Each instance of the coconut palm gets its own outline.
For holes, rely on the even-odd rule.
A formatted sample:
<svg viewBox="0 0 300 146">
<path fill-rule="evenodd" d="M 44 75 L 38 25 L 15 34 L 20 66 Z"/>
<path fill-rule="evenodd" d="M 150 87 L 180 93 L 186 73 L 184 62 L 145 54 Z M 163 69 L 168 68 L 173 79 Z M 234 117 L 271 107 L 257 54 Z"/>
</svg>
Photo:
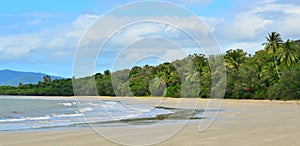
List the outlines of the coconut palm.
<svg viewBox="0 0 300 146">
<path fill-rule="evenodd" d="M 44 83 L 48 83 L 51 82 L 51 77 L 48 75 L 47 75 L 43 77 L 43 81 Z"/>
<path fill-rule="evenodd" d="M 224 56 L 225 60 L 225 63 L 228 68 L 234 68 L 237 72 L 242 63 L 246 62 L 247 56 L 246 58 L 247 53 L 240 49 L 234 50 L 233 51 L 232 49 L 227 51 L 225 57 Z"/>
<path fill-rule="evenodd" d="M 261 44 L 265 46 L 265 50 L 266 50 L 270 53 L 268 54 L 272 54 L 274 63 L 276 70 L 276 72 L 279 79 L 280 77 L 279 71 L 278 69 L 276 55 L 277 51 L 281 46 L 282 48 L 283 42 L 283 41 L 280 34 L 276 32 L 271 32 L 273 33 L 269 33 L 267 37 L 266 36 L 267 41 L 268 42 Z"/>
<path fill-rule="evenodd" d="M 261 62 L 252 62 L 251 64 L 256 74 L 258 80 L 260 80 L 263 76 L 263 75 L 266 70 L 264 64 Z"/>
<path fill-rule="evenodd" d="M 280 51 L 279 50 L 280 54 L 278 57 L 280 61 L 280 63 L 284 63 L 283 64 L 288 66 L 289 68 L 291 64 L 296 62 L 298 59 L 297 50 L 297 46 L 294 41 L 287 40 L 284 44 L 284 45 Z"/>
</svg>

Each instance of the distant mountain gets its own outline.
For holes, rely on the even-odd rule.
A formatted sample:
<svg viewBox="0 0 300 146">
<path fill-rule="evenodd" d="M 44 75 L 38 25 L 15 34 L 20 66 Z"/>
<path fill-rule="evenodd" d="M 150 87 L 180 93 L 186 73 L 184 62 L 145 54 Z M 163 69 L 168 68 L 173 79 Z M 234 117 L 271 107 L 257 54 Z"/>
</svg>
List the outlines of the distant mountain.
<svg viewBox="0 0 300 146">
<path fill-rule="evenodd" d="M 17 86 L 20 84 L 18 83 L 27 84 L 34 84 L 40 82 L 38 81 L 43 81 L 43 77 L 47 75 L 48 74 L 40 73 L 28 72 L 24 72 L 9 70 L 5 69 L 7 70 L 0 70 L 0 86 L 4 86 L 6 85 L 13 86 Z M 57 79 L 62 79 L 62 77 L 55 76 L 51 76 L 50 74 L 50 76 L 52 80 Z"/>
</svg>

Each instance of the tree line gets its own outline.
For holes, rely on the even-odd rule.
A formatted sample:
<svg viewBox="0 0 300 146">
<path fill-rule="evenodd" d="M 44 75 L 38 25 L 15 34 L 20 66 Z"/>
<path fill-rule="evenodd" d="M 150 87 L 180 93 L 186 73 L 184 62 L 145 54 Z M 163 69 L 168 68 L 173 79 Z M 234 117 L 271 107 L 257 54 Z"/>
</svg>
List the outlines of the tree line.
<svg viewBox="0 0 300 146">
<path fill-rule="evenodd" d="M 211 93 L 212 74 L 217 75 L 217 71 L 213 72 L 210 61 L 222 63 L 223 58 L 225 60 L 226 72 L 226 85 L 225 98 L 242 99 L 296 100 L 300 98 L 300 64 L 299 60 L 300 52 L 300 42 L 290 40 L 284 41 L 279 33 L 273 32 L 266 35 L 266 41 L 261 45 L 265 48 L 258 51 L 253 55 L 249 54 L 241 49 L 232 50 L 228 50 L 225 54 L 217 56 L 206 56 L 203 54 L 196 54 L 190 55 L 183 59 L 174 61 L 170 63 L 165 63 L 154 66 L 146 65 L 142 67 L 138 66 L 128 69 L 112 72 L 107 70 L 102 73 L 98 73 L 92 76 L 78 79 L 65 79 L 55 80 L 51 81 L 50 77 L 45 77 L 43 82 L 36 84 L 19 85 L 18 87 L 8 86 L 0 86 L 0 94 L 5 95 L 37 95 L 60 96 L 68 96 L 79 95 L 121 96 L 154 96 L 177 97 L 194 97 L 209 98 Z M 72 81 L 75 83 L 76 90 L 73 90 Z"/>
</svg>

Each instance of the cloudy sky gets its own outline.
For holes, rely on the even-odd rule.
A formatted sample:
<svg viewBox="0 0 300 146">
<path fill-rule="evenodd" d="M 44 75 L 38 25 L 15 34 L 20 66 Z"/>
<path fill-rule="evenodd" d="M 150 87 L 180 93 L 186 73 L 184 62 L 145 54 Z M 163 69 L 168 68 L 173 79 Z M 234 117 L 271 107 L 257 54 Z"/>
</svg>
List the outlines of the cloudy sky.
<svg viewBox="0 0 300 146">
<path fill-rule="evenodd" d="M 27 0 L 22 1 L 16 0 L 2 0 L 0 3 L 0 69 L 10 69 L 24 71 L 42 72 L 65 77 L 71 77 L 73 73 L 73 64 L 78 47 L 82 45 L 81 41 L 93 25 L 104 15 L 111 12 L 105 19 L 111 23 L 102 26 L 99 31 L 104 32 L 109 30 L 116 24 L 133 21 L 138 17 L 144 17 L 150 19 L 155 19 L 161 16 L 179 26 L 191 32 L 198 32 L 198 28 L 204 33 L 206 32 L 196 18 L 186 14 L 179 9 L 175 9 L 164 6 L 147 6 L 140 8 L 131 8 L 140 12 L 132 11 L 130 7 L 115 13 L 109 10 L 133 1 L 77 0 L 53 0 L 49 1 Z M 212 33 L 216 39 L 222 52 L 227 50 L 240 48 L 252 54 L 256 51 L 262 48 L 261 44 L 265 41 L 265 37 L 268 32 L 276 31 L 280 33 L 284 40 L 289 39 L 300 39 L 300 2 L 297 0 L 174 0 L 169 1 L 185 8 L 200 18 L 200 20 L 208 26 L 205 29 Z M 132 62 L 132 60 L 139 62 L 158 63 L 146 55 L 151 54 L 163 61 L 181 58 L 185 55 L 182 51 L 190 53 L 206 53 L 199 51 L 199 46 L 196 46 L 180 28 L 160 23 L 145 22 L 130 25 L 115 31 L 104 46 L 104 51 L 100 52 L 90 52 L 98 55 L 95 66 L 95 71 L 102 71 L 106 68 L 111 68 L 112 62 Z M 97 35 L 98 39 L 105 39 Z M 148 59 L 140 59 L 144 57 Z M 149 10 L 144 12 L 145 9 Z"/>
</svg>

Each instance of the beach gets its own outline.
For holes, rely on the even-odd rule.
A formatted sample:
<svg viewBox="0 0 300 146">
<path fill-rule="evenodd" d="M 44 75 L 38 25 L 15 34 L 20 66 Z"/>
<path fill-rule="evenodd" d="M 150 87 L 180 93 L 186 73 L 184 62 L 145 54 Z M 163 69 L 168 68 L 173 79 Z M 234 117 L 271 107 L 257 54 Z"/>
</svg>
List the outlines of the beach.
<svg viewBox="0 0 300 146">
<path fill-rule="evenodd" d="M 174 135 L 167 139 L 155 144 L 164 146 L 173 145 L 207 145 L 211 146 L 218 145 L 274 145 L 299 145 L 300 141 L 299 137 L 300 133 L 300 109 L 299 102 L 293 101 L 288 102 L 284 101 L 229 100 L 224 99 L 222 103 L 221 109 L 225 111 L 219 113 L 217 119 L 204 131 L 200 132 L 198 129 L 199 123 L 196 121 L 188 123 Z M 87 145 L 91 146 L 106 145 L 119 145 L 116 141 L 112 141 L 105 138 L 91 128 L 87 127 L 70 127 L 66 128 L 62 128 L 42 130 L 16 131 L 0 132 L 0 146 L 22 146 L 59 145 L 63 146 L 70 145 L 75 145 L 82 146 Z M 148 140 L 143 137 L 143 132 L 153 133 L 153 138 L 155 133 L 165 129 L 172 129 L 176 123 L 170 124 L 159 125 L 146 131 L 141 130 L 128 133 L 125 127 L 106 127 L 102 129 L 107 135 L 117 133 L 121 135 L 116 139 L 124 140 L 129 134 L 134 135 L 134 141 L 140 142 Z M 127 103 L 133 102 L 134 103 L 155 104 L 160 102 L 160 105 L 167 107 L 177 107 L 179 99 L 185 103 L 182 107 L 188 107 L 195 104 L 196 99 L 152 98 L 142 98 L 133 100 L 132 98 L 122 98 Z M 199 103 L 196 107 L 201 108 L 205 107 L 209 100 L 205 99 L 198 99 Z M 119 100 L 120 98 L 112 97 L 101 97 L 100 100 Z"/>
</svg>

